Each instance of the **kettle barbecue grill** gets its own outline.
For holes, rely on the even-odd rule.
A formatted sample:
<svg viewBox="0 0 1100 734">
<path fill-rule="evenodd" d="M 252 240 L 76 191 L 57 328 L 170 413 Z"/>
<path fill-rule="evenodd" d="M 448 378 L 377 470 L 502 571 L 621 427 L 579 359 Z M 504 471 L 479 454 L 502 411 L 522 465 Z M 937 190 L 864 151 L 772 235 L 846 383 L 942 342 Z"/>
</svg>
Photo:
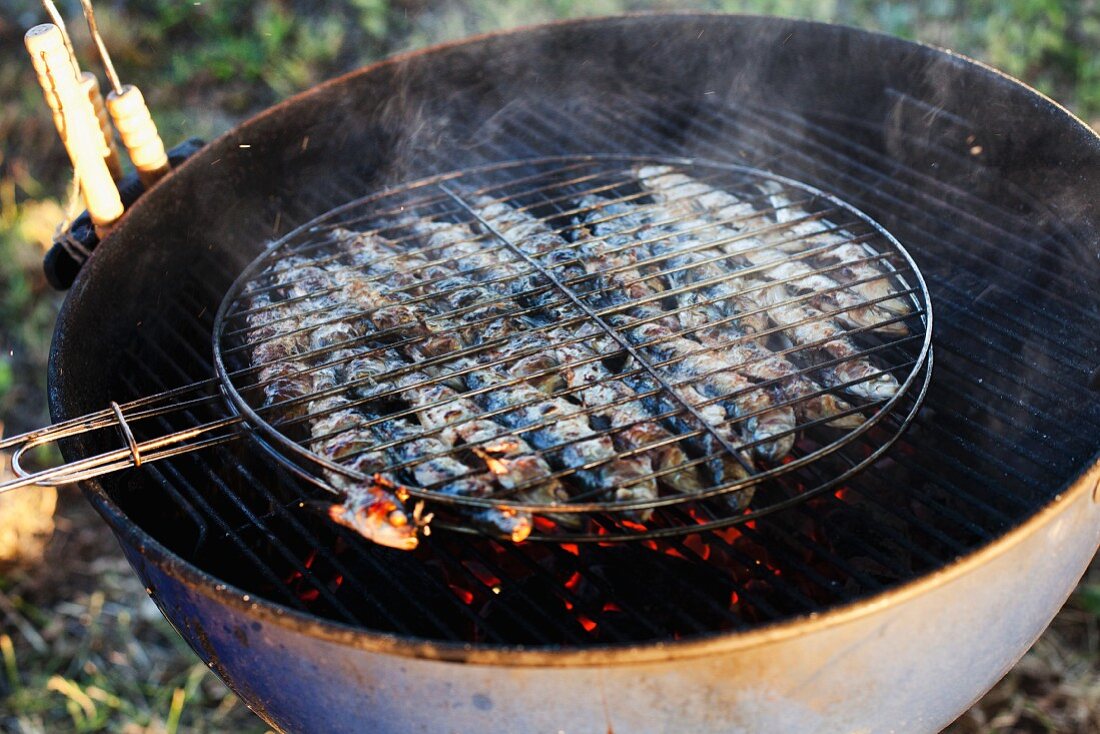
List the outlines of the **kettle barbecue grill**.
<svg viewBox="0 0 1100 734">
<path fill-rule="evenodd" d="M 1100 541 L 1093 496 L 1097 480 L 1095 193 L 1100 169 L 1100 140 L 1062 109 L 996 72 L 942 51 L 836 26 L 749 17 L 667 15 L 570 22 L 472 39 L 383 62 L 306 92 L 245 123 L 196 154 L 137 201 L 80 272 L 59 319 L 50 364 L 50 404 L 68 460 L 110 456 L 78 477 L 163 612 L 202 658 L 266 721 L 285 731 L 473 731 L 518 721 L 533 731 L 934 731 L 951 721 L 1022 655 L 1072 588 Z M 904 386 L 889 405 L 865 407 L 865 427 L 817 441 L 816 427 L 802 428 L 795 460 L 691 503 L 666 495 L 641 531 L 612 518 L 640 507 L 592 499 L 585 531 L 568 533 L 551 520 L 563 507 L 534 508 L 548 518 L 524 544 L 467 531 L 457 511 L 410 553 L 377 546 L 314 512 L 327 495 L 314 457 L 294 455 L 292 430 L 264 421 L 246 383 L 234 389 L 248 365 L 226 363 L 233 316 L 250 308 L 234 299 L 263 285 L 251 277 L 282 255 L 332 246 L 317 233 L 337 222 L 379 221 L 380 205 L 424 196 L 473 225 L 463 192 L 501 184 L 546 221 L 565 228 L 576 207 L 578 172 L 619 199 L 633 195 L 620 173 L 641 159 L 716 178 L 729 188 L 776 179 L 868 238 L 867 255 L 891 260 L 893 293 L 913 299 L 906 336 L 868 346 Z M 209 425 L 202 449 L 143 456 L 137 445 Z M 712 515 L 714 499 L 755 487 L 747 512 Z M 480 239 L 503 246 L 554 286 L 522 243 Z M 576 290 L 562 293 L 585 317 L 601 316 Z M 427 489 L 421 499 L 448 503 Z"/>
</svg>

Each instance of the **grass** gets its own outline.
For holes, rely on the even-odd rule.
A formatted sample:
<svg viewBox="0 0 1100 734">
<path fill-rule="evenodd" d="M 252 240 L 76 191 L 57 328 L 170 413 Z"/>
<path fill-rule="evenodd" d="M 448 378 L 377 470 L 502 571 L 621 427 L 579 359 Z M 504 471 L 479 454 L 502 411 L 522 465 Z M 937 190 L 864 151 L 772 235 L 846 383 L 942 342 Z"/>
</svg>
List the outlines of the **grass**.
<svg viewBox="0 0 1100 734">
<path fill-rule="evenodd" d="M 0 572 L 0 615 L 5 621 L 0 634 L 0 731 L 30 733 L 118 731 L 122 734 L 145 734 L 181 732 L 264 732 L 267 728 L 209 672 L 163 619 L 122 556 L 102 522 L 74 492 L 63 494 L 54 535 L 45 555 Z"/>
<path fill-rule="evenodd" d="M 1100 0 L 916 0 L 894 3 L 866 0 L 708 0 L 686 4 L 646 0 L 455 0 L 433 4 L 420 0 L 143 0 L 98 0 L 99 21 L 123 78 L 141 85 L 168 143 L 193 135 L 209 138 L 275 101 L 333 75 L 397 51 L 487 30 L 573 16 L 681 8 L 777 14 L 835 21 L 943 45 L 978 58 L 1034 84 L 1087 119 L 1100 122 Z M 44 553 L 0 567 L 0 732 L 262 732 L 266 728 L 200 663 L 154 608 L 105 527 L 70 489 L 61 493 L 54 535 Z M 48 289 L 39 270 L 40 257 L 65 209 L 69 169 L 22 50 L 22 31 L 44 19 L 36 0 L 5 0 L 0 5 L 0 325 L 0 418 L 11 433 L 45 422 L 44 365 L 60 297 Z M 957 734 L 1100 732 L 1100 567 L 1092 569 L 1049 630 L 1003 682 L 952 727 Z M 93 58 L 75 0 L 59 0 L 85 62 Z"/>
</svg>

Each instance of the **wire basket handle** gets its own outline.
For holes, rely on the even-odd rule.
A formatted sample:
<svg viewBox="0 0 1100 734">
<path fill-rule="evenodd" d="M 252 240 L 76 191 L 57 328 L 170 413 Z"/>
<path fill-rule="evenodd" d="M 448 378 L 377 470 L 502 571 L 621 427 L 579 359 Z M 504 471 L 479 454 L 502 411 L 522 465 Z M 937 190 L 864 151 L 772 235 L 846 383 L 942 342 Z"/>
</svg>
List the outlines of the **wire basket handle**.
<svg viewBox="0 0 1100 734">
<path fill-rule="evenodd" d="M 135 401 L 122 406 L 112 401 L 109 408 L 1 440 L 0 451 L 11 451 L 11 467 L 15 477 L 0 483 L 0 493 L 29 485 L 56 486 L 92 478 L 234 440 L 240 433 L 234 428 L 243 421 L 236 414 L 197 424 L 185 429 L 158 433 L 150 438 L 138 441 L 131 424 L 139 420 L 162 417 L 170 413 L 185 411 L 217 398 L 209 395 L 190 397 L 185 393 L 204 383 L 200 383 Z M 27 453 L 39 447 L 75 437 L 114 428 L 118 432 L 121 445 L 117 448 L 41 470 L 30 470 L 24 464 Z"/>
</svg>

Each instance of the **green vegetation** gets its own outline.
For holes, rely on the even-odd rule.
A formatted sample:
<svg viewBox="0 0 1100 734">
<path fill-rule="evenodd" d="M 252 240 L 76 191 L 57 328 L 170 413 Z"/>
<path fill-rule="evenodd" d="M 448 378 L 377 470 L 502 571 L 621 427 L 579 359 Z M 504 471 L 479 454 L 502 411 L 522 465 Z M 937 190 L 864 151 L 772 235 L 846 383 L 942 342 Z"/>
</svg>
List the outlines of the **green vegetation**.
<svg viewBox="0 0 1100 734">
<path fill-rule="evenodd" d="M 913 0 L 891 3 L 874 0 L 702 0 L 683 4 L 653 0 L 454 0 L 432 3 L 419 0 L 97 0 L 99 21 L 123 79 L 141 85 L 169 144 L 192 135 L 209 138 L 277 100 L 341 72 L 399 51 L 479 32 L 566 17 L 634 11 L 686 9 L 787 15 L 839 22 L 950 47 L 1016 75 L 1069 106 L 1087 120 L 1100 120 L 1100 0 Z M 150 732 L 263 731 L 264 727 L 195 659 L 150 604 L 101 522 L 72 495 L 60 510 L 57 535 L 42 562 L 0 572 L 0 731 L 35 732 L 78 731 Z M 48 290 L 39 269 L 41 255 L 65 209 L 68 164 L 34 81 L 21 41 L 23 30 L 45 19 L 36 0 L 2 0 L 0 10 L 0 418 L 10 433 L 45 422 L 44 365 L 59 297 Z M 1047 634 L 1010 677 L 955 726 L 960 733 L 1100 731 L 1100 577 L 1094 571 Z M 76 0 L 59 0 L 86 68 L 97 68 Z"/>
</svg>

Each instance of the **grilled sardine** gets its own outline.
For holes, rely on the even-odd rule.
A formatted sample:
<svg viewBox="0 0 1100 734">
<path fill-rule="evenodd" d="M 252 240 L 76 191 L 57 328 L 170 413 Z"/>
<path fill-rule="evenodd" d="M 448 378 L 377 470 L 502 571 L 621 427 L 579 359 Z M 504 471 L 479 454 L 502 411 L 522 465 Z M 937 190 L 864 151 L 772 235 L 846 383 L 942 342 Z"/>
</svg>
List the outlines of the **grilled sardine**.
<svg viewBox="0 0 1100 734">
<path fill-rule="evenodd" d="M 733 320 L 729 318 L 755 310 L 755 303 L 743 296 L 739 288 L 727 279 L 728 272 L 713 262 L 717 250 L 700 250 L 693 235 L 665 236 L 664 228 L 652 224 L 657 218 L 628 205 L 613 203 L 601 204 L 592 197 L 580 202 L 599 213 L 599 221 L 589 224 L 599 249 L 608 249 L 616 234 L 632 232 L 644 253 L 655 255 L 665 261 L 669 280 L 678 290 L 677 300 L 682 307 L 678 317 L 681 327 L 705 345 L 724 351 L 743 373 L 754 379 L 773 383 L 781 400 L 792 403 L 797 416 L 802 421 L 825 420 L 849 411 L 852 407 L 839 398 L 826 392 L 786 358 L 779 356 L 749 337 L 767 328 L 766 319 L 762 314 Z M 833 420 L 831 424 L 838 427 L 853 427 L 863 422 L 859 414 L 851 414 Z M 702 281 L 712 284 L 696 290 L 684 287 Z M 689 222 L 684 228 L 690 231 L 694 229 Z"/>
<path fill-rule="evenodd" d="M 712 238 L 723 242 L 722 249 L 731 255 L 736 254 L 757 269 L 759 279 L 782 281 L 789 290 L 813 295 L 812 302 L 824 311 L 837 311 L 833 317 L 850 328 L 868 328 L 890 334 L 906 334 L 904 323 L 892 321 L 893 314 L 866 300 L 860 293 L 845 287 L 828 274 L 819 272 L 804 260 L 769 243 L 776 240 L 789 240 L 795 226 L 820 232 L 820 224 L 804 217 L 796 223 L 789 219 L 761 228 L 767 221 L 750 204 L 726 192 L 679 173 L 666 166 L 639 166 L 635 172 L 644 189 L 675 218 L 682 220 L 704 218 L 712 224 Z M 744 233 L 752 229 L 762 230 L 758 236 L 746 237 Z M 801 250 L 808 250 L 808 243 L 800 238 Z"/>
<path fill-rule="evenodd" d="M 272 303 L 268 295 L 258 295 L 251 300 L 252 313 L 246 317 L 247 325 L 259 335 L 251 354 L 253 364 L 260 367 L 258 376 L 261 381 L 275 378 L 265 388 L 265 401 L 269 406 L 289 400 L 299 400 L 299 406 L 283 416 L 284 420 L 299 418 L 309 410 L 309 431 L 314 440 L 310 447 L 324 458 L 341 463 L 353 452 L 358 455 L 349 468 L 369 476 L 367 481 L 358 481 L 340 472 L 326 470 L 322 473 L 330 484 L 345 495 L 345 502 L 329 506 L 329 516 L 335 521 L 351 528 L 368 539 L 381 545 L 407 550 L 416 548 L 419 517 L 407 513 L 392 483 L 377 474 L 384 464 L 360 429 L 360 416 L 354 411 L 343 410 L 338 398 L 303 400 L 327 388 L 331 375 L 322 370 L 313 370 L 304 362 L 295 362 L 289 357 L 309 350 L 309 334 L 302 327 L 304 318 L 296 313 L 300 307 Z M 292 262 L 274 270 L 273 281 L 286 289 L 291 298 L 309 293 L 314 284 L 309 280 L 310 274 L 295 273 Z M 276 371 L 289 364 L 293 371 L 276 376 Z"/>
</svg>

